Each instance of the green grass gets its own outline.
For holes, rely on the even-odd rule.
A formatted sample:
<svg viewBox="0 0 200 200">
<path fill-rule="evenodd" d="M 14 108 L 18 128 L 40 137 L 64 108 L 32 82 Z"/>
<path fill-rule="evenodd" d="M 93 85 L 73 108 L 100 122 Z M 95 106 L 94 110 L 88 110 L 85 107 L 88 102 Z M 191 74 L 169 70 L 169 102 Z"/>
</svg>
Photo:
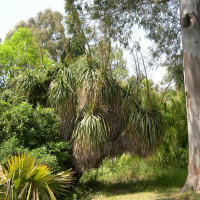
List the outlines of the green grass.
<svg viewBox="0 0 200 200">
<path fill-rule="evenodd" d="M 161 200 L 166 199 L 175 200 L 180 199 L 178 200 L 186 199 L 184 200 L 200 199 L 200 195 L 194 192 L 190 191 L 186 193 L 182 194 L 177 193 L 183 186 L 187 177 L 187 167 L 181 168 L 173 166 L 163 165 L 157 163 L 151 158 L 142 158 L 134 157 L 127 155 L 123 155 L 118 159 L 106 159 L 103 164 L 99 169 L 95 169 L 85 172 L 79 183 L 71 190 L 67 199 L 73 200 L 106 199 L 119 199 L 154 200 L 152 199 Z"/>
</svg>

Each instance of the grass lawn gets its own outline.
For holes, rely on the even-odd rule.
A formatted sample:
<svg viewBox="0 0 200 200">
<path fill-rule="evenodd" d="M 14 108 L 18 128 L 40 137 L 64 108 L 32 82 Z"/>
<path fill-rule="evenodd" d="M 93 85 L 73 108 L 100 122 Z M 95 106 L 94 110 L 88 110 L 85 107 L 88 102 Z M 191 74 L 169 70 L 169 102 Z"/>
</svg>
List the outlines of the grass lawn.
<svg viewBox="0 0 200 200">
<path fill-rule="evenodd" d="M 173 166 L 163 165 L 157 163 L 151 158 L 140 158 L 134 157 L 127 155 L 123 155 L 118 159 L 106 159 L 103 164 L 99 169 L 94 169 L 89 171 L 84 174 L 80 181 L 80 183 L 75 186 L 72 191 L 71 190 L 67 199 L 74 200 L 78 199 L 83 200 L 95 199 L 96 200 L 100 199 L 115 200 L 113 199 L 128 200 L 132 199 L 137 200 L 162 200 L 166 199 L 173 200 L 200 200 L 200 195 L 192 191 L 187 191 L 189 192 L 183 194 L 179 194 L 179 191 L 183 186 L 187 177 L 187 166 L 181 168 L 177 166 Z"/>
</svg>

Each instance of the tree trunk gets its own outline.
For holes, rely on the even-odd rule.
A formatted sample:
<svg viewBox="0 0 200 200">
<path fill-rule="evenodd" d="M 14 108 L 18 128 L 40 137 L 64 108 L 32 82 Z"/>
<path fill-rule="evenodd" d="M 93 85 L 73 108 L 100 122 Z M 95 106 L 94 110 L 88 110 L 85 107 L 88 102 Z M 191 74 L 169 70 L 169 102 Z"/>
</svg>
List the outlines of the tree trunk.
<svg viewBox="0 0 200 200">
<path fill-rule="evenodd" d="M 181 28 L 182 34 L 183 56 L 183 63 L 185 83 L 186 98 L 187 110 L 188 130 L 189 140 L 189 157 L 188 176 L 185 185 L 182 190 L 183 191 L 190 189 L 196 190 L 197 192 L 200 191 L 200 0 L 179 0 L 180 6 Z"/>
</svg>

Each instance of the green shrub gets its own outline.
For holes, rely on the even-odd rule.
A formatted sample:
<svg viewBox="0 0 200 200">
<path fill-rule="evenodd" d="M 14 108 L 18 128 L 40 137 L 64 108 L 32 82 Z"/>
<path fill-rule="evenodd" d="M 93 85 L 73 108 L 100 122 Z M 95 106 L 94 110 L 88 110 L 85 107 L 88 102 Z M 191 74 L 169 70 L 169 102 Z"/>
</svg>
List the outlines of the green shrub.
<svg viewBox="0 0 200 200">
<path fill-rule="evenodd" d="M 53 142 L 57 141 L 59 133 L 59 120 L 52 108 L 43 108 L 39 105 L 37 105 L 36 109 L 33 109 L 31 105 L 27 102 L 23 102 L 17 106 L 10 106 L 10 108 L 3 112 L 0 118 L 0 143 L 6 139 L 12 138 L 14 136 L 19 140 L 20 144 L 26 148 L 33 149 L 41 146 L 49 142 Z"/>
<path fill-rule="evenodd" d="M 61 171 L 60 167 L 58 163 L 57 158 L 55 155 L 50 154 L 50 153 L 47 147 L 46 146 L 42 146 L 42 147 L 37 148 L 30 151 L 29 150 L 29 155 L 33 156 L 36 161 L 36 163 L 41 163 L 49 166 L 51 169 L 53 173 L 57 173 L 57 172 Z"/>
<path fill-rule="evenodd" d="M 71 164 L 71 155 L 69 154 L 70 148 L 67 142 L 59 142 L 57 143 L 53 142 L 48 146 L 43 145 L 42 147 L 39 147 L 35 149 L 29 150 L 30 149 L 23 147 L 25 146 L 21 146 L 19 141 L 14 135 L 13 137 L 3 142 L 0 147 L 0 163 L 3 165 L 8 161 L 6 160 L 12 156 L 24 153 L 31 155 L 35 158 L 37 164 L 38 163 L 42 163 L 48 165 L 51 169 L 53 173 L 56 173 L 67 169 L 72 166 L 66 165 L 67 162 Z"/>
<path fill-rule="evenodd" d="M 12 107 L 11 104 L 3 100 L 0 100 L 0 116 L 7 110 L 11 108 Z"/>
<path fill-rule="evenodd" d="M 165 149 L 167 148 L 162 148 L 157 150 L 153 157 L 157 163 L 167 165 L 165 164 L 172 165 L 173 165 L 177 167 L 184 167 L 188 165 L 189 157 L 189 152 L 188 148 L 171 148 Z"/>
<path fill-rule="evenodd" d="M 0 164 L 5 164 L 7 161 L 7 157 L 8 159 L 11 155 L 15 155 L 23 153 L 28 152 L 28 149 L 23 147 L 24 146 L 21 146 L 19 141 L 14 135 L 13 137 L 1 143 L 0 150 Z"/>
</svg>

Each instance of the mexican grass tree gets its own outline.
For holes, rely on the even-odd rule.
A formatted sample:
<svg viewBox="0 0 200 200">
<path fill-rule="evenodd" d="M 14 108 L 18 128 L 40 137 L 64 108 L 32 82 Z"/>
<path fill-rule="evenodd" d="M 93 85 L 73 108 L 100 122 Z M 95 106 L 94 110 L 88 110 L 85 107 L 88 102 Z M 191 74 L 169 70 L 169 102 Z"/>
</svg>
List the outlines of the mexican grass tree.
<svg viewBox="0 0 200 200">
<path fill-rule="evenodd" d="M 84 92 L 79 100 L 79 110 L 73 132 L 73 154 L 77 172 L 80 175 L 87 169 L 94 167 L 98 167 L 101 162 L 105 157 L 110 156 L 112 157 L 127 152 L 131 152 L 137 155 L 145 155 L 152 152 L 161 137 L 163 131 L 162 114 L 159 112 L 146 110 L 136 103 L 136 99 L 131 86 L 127 89 L 119 84 L 120 83 L 113 78 L 108 67 L 102 70 L 103 66 L 99 63 L 94 65 L 90 63 L 86 62 L 84 66 L 82 64 L 82 73 L 80 73 L 80 90 L 86 86 Z"/>
<path fill-rule="evenodd" d="M 145 155 L 152 151 L 156 145 L 162 133 L 161 113 L 150 112 L 139 105 L 135 95 L 132 83 L 122 86 L 117 80 L 113 78 L 110 69 L 110 62 L 107 53 L 104 60 L 97 60 L 93 57 L 83 56 L 78 59 L 74 62 L 71 61 L 66 64 L 57 64 L 44 71 L 43 81 L 39 80 L 39 76 L 35 77 L 35 75 L 25 76 L 23 81 L 19 82 L 21 85 L 20 90 L 26 94 L 35 93 L 37 88 L 35 85 L 46 83 L 46 89 L 49 91 L 44 95 L 49 98 L 49 103 L 54 107 L 61 120 L 61 138 L 71 142 L 72 151 L 75 169 L 79 178 L 86 169 L 94 167 L 98 167 L 102 160 L 108 156 L 112 157 L 127 152 L 131 152 L 137 155 Z M 30 87 L 25 87 L 29 85 Z"/>
<path fill-rule="evenodd" d="M 131 86 L 127 88 L 118 82 L 112 75 L 111 46 L 111 41 L 107 34 L 104 42 L 103 39 L 96 40 L 100 48 L 96 48 L 98 45 L 91 47 L 82 29 L 79 33 L 81 37 L 87 45 L 87 54 L 74 60 L 70 60 L 70 56 L 66 54 L 65 62 L 60 64 L 56 64 L 56 69 L 49 81 L 48 90 L 49 103 L 53 106 L 58 114 L 61 118 L 61 137 L 70 142 L 72 149 L 75 170 L 79 176 L 87 169 L 94 167 L 98 167 L 102 160 L 108 156 L 112 157 L 127 152 L 131 152 L 136 155 L 146 155 L 154 148 L 162 133 L 162 124 L 159 117 L 160 113 L 156 113 L 152 109 L 150 113 L 139 105 L 139 99 L 135 100 L 135 96 Z M 97 53 L 100 56 L 96 57 Z"/>
<path fill-rule="evenodd" d="M 113 78 L 112 69 L 111 52 L 112 50 L 108 24 L 101 24 L 102 29 L 99 26 L 99 31 L 103 34 L 98 38 L 93 38 L 96 43 L 92 47 L 90 44 L 84 30 L 85 24 L 80 19 L 84 18 L 84 14 L 82 10 L 76 9 L 76 5 L 75 1 L 66 1 L 66 10 L 69 18 L 75 21 L 70 25 L 78 24 L 75 29 L 81 38 L 85 41 L 87 52 L 86 56 L 77 61 L 77 70 L 79 86 L 77 91 L 78 103 L 77 116 L 72 137 L 74 162 L 76 166 L 76 172 L 80 175 L 87 169 L 94 167 L 98 167 L 102 160 L 108 156 L 115 156 L 127 152 L 131 152 L 140 155 L 144 155 L 154 148 L 163 131 L 160 114 L 153 111 L 147 111 L 137 104 L 133 97 L 135 95 L 128 93 L 120 83 Z M 137 121 L 137 114 L 141 116 Z M 144 143 L 144 138 L 146 139 Z"/>
</svg>

